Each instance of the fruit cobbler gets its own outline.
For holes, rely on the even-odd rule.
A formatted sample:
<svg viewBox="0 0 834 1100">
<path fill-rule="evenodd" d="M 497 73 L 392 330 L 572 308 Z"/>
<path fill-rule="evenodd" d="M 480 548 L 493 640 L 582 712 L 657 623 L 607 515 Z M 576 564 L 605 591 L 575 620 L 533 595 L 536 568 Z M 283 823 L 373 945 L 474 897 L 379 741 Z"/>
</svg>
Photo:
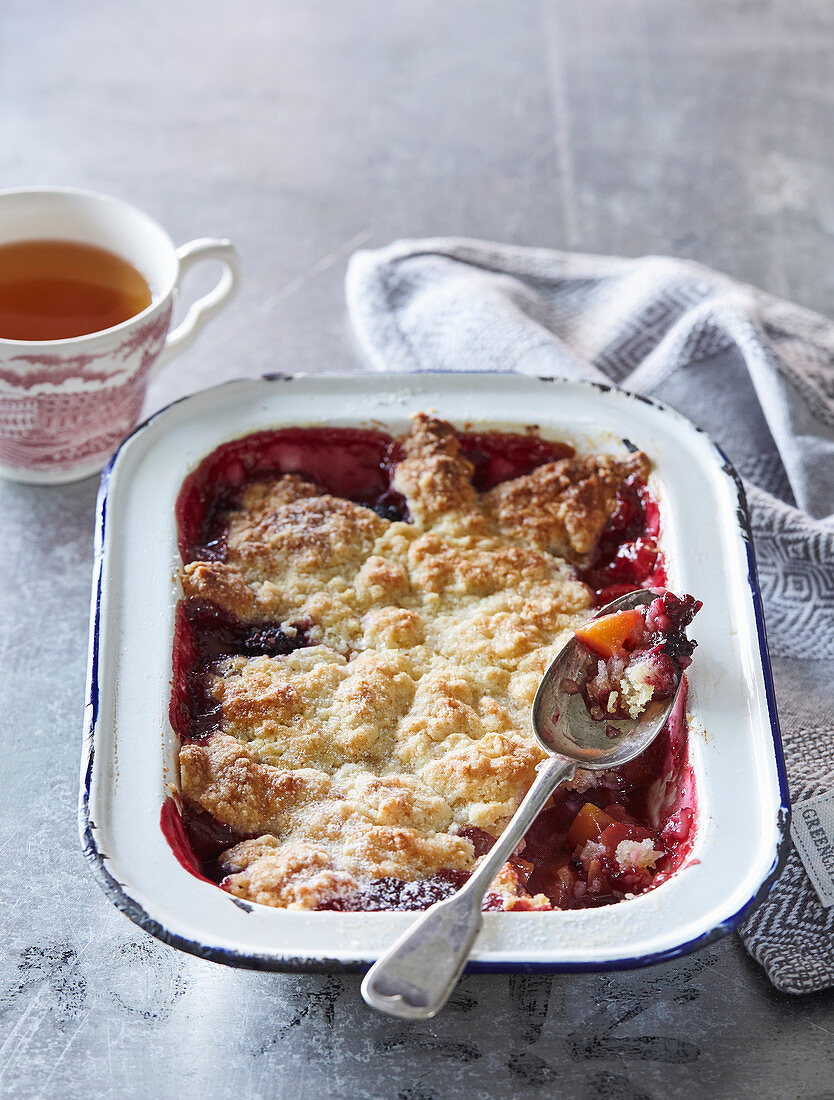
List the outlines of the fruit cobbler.
<svg viewBox="0 0 834 1100">
<path fill-rule="evenodd" d="M 609 601 L 640 586 L 659 590 L 608 654 L 600 650 L 597 678 L 576 686 L 603 715 L 638 713 L 641 690 L 662 695 L 665 658 L 685 667 L 691 650 L 682 629 L 692 608 L 665 591 L 664 561 L 657 545 L 660 515 L 647 485 L 650 463 L 643 453 L 579 455 L 569 446 L 526 434 L 460 432 L 439 418 L 420 414 L 404 439 L 357 429 L 319 428 L 265 431 L 225 444 L 207 457 L 183 485 L 177 507 L 183 595 L 177 609 L 170 716 L 179 738 L 180 790 L 163 807 L 163 827 L 183 865 L 244 901 L 300 910 L 420 909 L 458 889 L 503 829 L 527 792 L 543 754 L 531 732 L 530 709 L 541 676 L 566 641 Z M 685 860 L 693 829 L 694 785 L 688 764 L 682 690 L 664 732 L 633 762 L 605 773 L 581 773 L 559 788 L 493 884 L 484 906 L 504 910 L 570 909 L 610 904 L 660 884 Z"/>
</svg>

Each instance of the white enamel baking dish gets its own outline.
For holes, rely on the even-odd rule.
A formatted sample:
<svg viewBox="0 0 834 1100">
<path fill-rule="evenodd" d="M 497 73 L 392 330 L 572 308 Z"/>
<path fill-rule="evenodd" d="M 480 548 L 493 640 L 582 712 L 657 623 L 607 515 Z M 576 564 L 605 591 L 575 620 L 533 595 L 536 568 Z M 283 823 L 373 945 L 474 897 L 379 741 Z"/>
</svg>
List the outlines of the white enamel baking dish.
<svg viewBox="0 0 834 1100">
<path fill-rule="evenodd" d="M 708 437 L 678 414 L 643 398 L 596 385 L 490 374 L 360 375 L 274 377 L 230 383 L 195 395 L 161 411 L 129 436 L 103 475 L 99 500 L 84 754 L 81 774 L 80 825 L 83 847 L 96 877 L 111 900 L 145 930 L 180 948 L 227 964 L 277 970 L 364 968 L 414 919 L 409 913 L 293 913 L 245 903 L 188 873 L 176 859 L 159 826 L 160 806 L 177 778 L 175 735 L 168 721 L 173 622 L 178 592 L 174 503 L 184 477 L 217 445 L 255 430 L 292 425 L 382 426 L 393 433 L 405 431 L 410 413 L 430 409 L 460 425 L 509 430 L 536 423 L 542 435 L 571 440 L 581 450 L 623 451 L 626 438 L 652 457 L 670 586 L 705 600 L 697 621 L 698 652 L 690 673 L 691 757 L 698 789 L 698 828 L 690 860 L 671 880 L 650 893 L 610 907 L 557 913 L 487 913 L 472 958 L 472 969 L 568 971 L 627 968 L 653 963 L 691 950 L 733 929 L 764 895 L 778 870 L 788 822 L 788 798 L 745 502 L 732 468 Z"/>
</svg>

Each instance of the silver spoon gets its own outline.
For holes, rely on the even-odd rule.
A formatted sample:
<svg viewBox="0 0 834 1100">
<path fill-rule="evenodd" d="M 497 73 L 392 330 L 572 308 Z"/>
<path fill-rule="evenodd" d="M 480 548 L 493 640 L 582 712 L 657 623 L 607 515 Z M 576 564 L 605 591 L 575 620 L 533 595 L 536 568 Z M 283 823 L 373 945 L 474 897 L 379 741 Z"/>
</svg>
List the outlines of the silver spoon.
<svg viewBox="0 0 834 1100">
<path fill-rule="evenodd" d="M 366 1004 L 384 1013 L 406 1019 L 427 1019 L 437 1014 L 449 998 L 465 966 L 482 921 L 482 900 L 498 871 L 518 845 L 558 784 L 573 777 L 577 767 L 593 770 L 609 769 L 626 763 L 641 753 L 664 727 L 678 691 L 670 698 L 651 702 L 636 720 L 593 721 L 581 695 L 564 693 L 561 686 L 565 679 L 576 681 L 595 657 L 573 637 L 549 666 L 537 690 L 532 709 L 532 730 L 549 757 L 538 766 L 536 779 L 509 824 L 463 887 L 449 898 L 431 905 L 369 970 L 360 988 Z M 625 595 L 602 608 L 595 617 L 652 602 L 658 593 L 643 589 Z M 612 737 L 611 725 L 620 733 Z"/>
</svg>

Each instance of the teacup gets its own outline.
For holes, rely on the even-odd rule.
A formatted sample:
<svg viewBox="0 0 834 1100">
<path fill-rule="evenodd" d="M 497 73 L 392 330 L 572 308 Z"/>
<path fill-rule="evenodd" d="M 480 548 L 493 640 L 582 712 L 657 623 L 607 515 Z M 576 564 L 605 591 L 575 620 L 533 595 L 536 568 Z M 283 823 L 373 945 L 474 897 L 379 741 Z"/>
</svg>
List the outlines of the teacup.
<svg viewBox="0 0 834 1100">
<path fill-rule="evenodd" d="M 238 276 L 238 258 L 229 240 L 202 238 L 177 247 L 157 221 L 127 202 L 97 193 L 67 188 L 43 187 L 0 191 L 0 245 L 33 240 L 66 240 L 102 248 L 126 260 L 146 280 L 152 296 L 149 306 L 127 320 L 100 331 L 64 339 L 34 340 L 0 339 L 0 475 L 17 481 L 51 484 L 74 481 L 98 471 L 138 421 L 149 379 L 175 354 L 187 347 L 209 318 L 220 309 L 234 291 Z M 221 261 L 223 270 L 214 288 L 194 302 L 177 328 L 171 329 L 173 308 L 184 273 L 203 260 Z"/>
</svg>

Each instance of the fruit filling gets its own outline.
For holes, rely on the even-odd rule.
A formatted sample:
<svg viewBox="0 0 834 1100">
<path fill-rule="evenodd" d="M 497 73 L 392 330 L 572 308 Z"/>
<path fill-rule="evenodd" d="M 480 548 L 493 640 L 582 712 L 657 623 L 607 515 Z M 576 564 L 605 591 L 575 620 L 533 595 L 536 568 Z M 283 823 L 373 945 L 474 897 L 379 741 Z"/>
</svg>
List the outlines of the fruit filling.
<svg viewBox="0 0 834 1100">
<path fill-rule="evenodd" d="M 612 719 L 635 719 L 641 715 L 650 701 L 671 699 L 677 689 L 681 672 L 691 664 L 691 654 L 698 643 L 686 637 L 686 629 L 703 604 L 689 595 L 679 597 L 668 591 L 659 591 L 656 599 L 637 608 L 620 610 L 596 617 L 575 630 L 575 636 L 586 649 L 599 658 L 580 681 L 565 680 L 560 687 L 569 694 L 581 693 L 592 718 L 597 721 Z"/>
<path fill-rule="evenodd" d="M 466 433 L 422 413 L 404 438 L 358 429 L 302 428 L 260 432 L 220 446 L 185 480 L 176 507 L 183 593 L 176 616 L 170 718 L 179 739 L 180 786 L 162 809 L 161 825 L 182 865 L 242 901 L 293 909 L 352 911 L 424 908 L 461 887 L 517 809 L 544 756 L 530 730 L 530 705 L 543 672 L 574 631 L 598 658 L 594 677 L 574 686 L 603 717 L 630 715 L 643 689 L 658 697 L 673 689 L 669 669 L 685 669 L 694 646 L 683 633 L 698 602 L 663 591 L 646 608 L 588 620 L 593 610 L 636 588 L 664 588 L 666 581 L 657 505 L 649 489 L 646 455 L 577 455 L 571 446 L 526 433 Z M 687 754 L 684 682 L 667 725 L 649 749 L 625 766 L 600 773 L 581 772 L 559 788 L 492 885 L 484 907 L 515 911 L 587 908 L 618 902 L 661 884 L 685 862 L 694 836 L 696 792 Z"/>
</svg>

